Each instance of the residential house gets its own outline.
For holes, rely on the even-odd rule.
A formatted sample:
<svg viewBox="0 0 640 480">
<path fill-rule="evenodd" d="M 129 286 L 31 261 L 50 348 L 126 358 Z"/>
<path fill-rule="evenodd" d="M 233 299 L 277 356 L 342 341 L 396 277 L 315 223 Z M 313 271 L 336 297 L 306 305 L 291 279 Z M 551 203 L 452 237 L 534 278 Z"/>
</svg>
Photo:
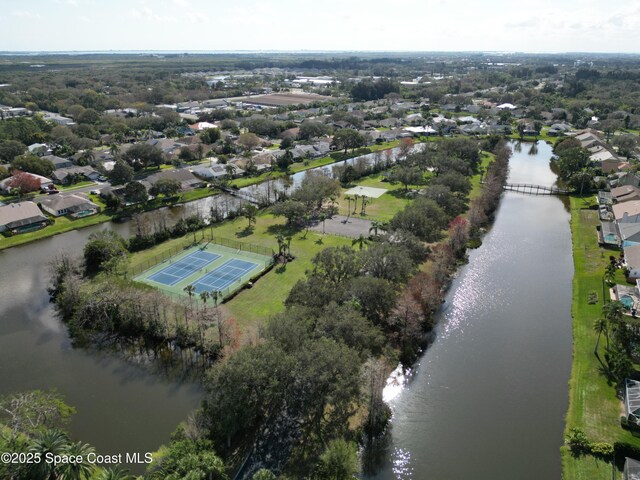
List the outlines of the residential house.
<svg viewBox="0 0 640 480">
<path fill-rule="evenodd" d="M 605 142 L 596 134 L 594 130 L 587 129 L 575 135 L 575 137 L 580 143 L 582 148 L 587 148 L 587 149 L 595 147 L 606 147 Z"/>
<path fill-rule="evenodd" d="M 618 172 L 613 175 L 613 179 L 609 180 L 609 184 L 612 188 L 617 186 L 630 185 L 640 187 L 640 177 L 636 173 L 630 172 Z"/>
<path fill-rule="evenodd" d="M 42 157 L 43 159 L 51 161 L 56 169 L 65 168 L 74 166 L 74 163 L 69 159 L 64 158 L 53 155 L 46 155 Z"/>
<path fill-rule="evenodd" d="M 169 179 L 176 180 L 180 183 L 182 191 L 200 187 L 204 185 L 203 181 L 195 176 L 192 172 L 185 168 L 179 169 L 158 172 L 149 176 L 141 182 L 148 189 L 152 187 L 159 179 Z"/>
<path fill-rule="evenodd" d="M 53 188 L 53 181 L 46 177 L 31 173 L 24 172 L 25 174 L 35 178 L 39 180 L 41 189 L 48 189 Z M 11 188 L 9 185 L 12 177 L 8 177 L 0 182 L 0 192 L 6 194 L 10 194 Z"/>
<path fill-rule="evenodd" d="M 615 219 L 619 223 L 640 223 L 640 200 L 631 200 L 623 203 L 615 204 L 612 207 Z"/>
<path fill-rule="evenodd" d="M 617 232 L 623 247 L 640 244 L 640 223 L 617 223 Z"/>
<path fill-rule="evenodd" d="M 561 136 L 565 134 L 571 130 L 571 126 L 567 124 L 563 123 L 556 123 L 551 125 L 547 132 L 548 136 L 555 136 L 553 137 Z"/>
<path fill-rule="evenodd" d="M 640 243 L 635 245 L 630 245 L 626 247 L 623 247 L 625 265 L 629 272 L 627 276 L 627 280 L 635 282 L 636 280 L 640 279 Z"/>
<path fill-rule="evenodd" d="M 619 187 L 613 188 L 611 191 L 611 195 L 616 203 L 621 203 L 634 200 L 640 200 L 640 188 L 630 185 L 627 185 Z"/>
<path fill-rule="evenodd" d="M 208 167 L 203 166 L 195 168 L 192 171 L 193 174 L 203 179 L 208 180 L 214 180 L 226 178 L 228 177 L 228 173 L 225 164 L 213 164 Z"/>
<path fill-rule="evenodd" d="M 70 184 L 79 176 L 83 177 L 91 181 L 97 181 L 100 176 L 100 173 L 90 166 L 72 166 L 74 167 L 58 168 L 51 174 L 58 184 Z"/>
<path fill-rule="evenodd" d="M 6 205 L 0 206 L 0 232 L 7 231 L 14 233 L 23 233 L 45 227 L 48 223 L 47 218 L 42 213 L 36 204 L 30 201 L 14 203 Z"/>
<path fill-rule="evenodd" d="M 54 216 L 59 216 L 68 215 L 74 218 L 78 218 L 93 215 L 99 212 L 99 206 L 89 200 L 85 194 L 79 193 L 75 194 L 61 194 L 45 197 L 40 200 L 40 204 L 42 209 Z"/>
</svg>

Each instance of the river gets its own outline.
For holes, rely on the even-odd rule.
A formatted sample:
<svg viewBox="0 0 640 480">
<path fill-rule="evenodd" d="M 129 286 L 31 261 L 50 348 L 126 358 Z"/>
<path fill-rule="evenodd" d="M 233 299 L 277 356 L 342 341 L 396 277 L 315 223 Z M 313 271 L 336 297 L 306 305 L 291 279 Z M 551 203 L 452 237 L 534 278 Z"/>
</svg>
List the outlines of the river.
<svg viewBox="0 0 640 480">
<path fill-rule="evenodd" d="M 388 387 L 385 392 L 393 412 L 388 452 L 376 478 L 382 479 L 489 480 L 516 478 L 520 480 L 561 479 L 561 465 L 559 449 L 563 442 L 564 415 L 567 407 L 572 346 L 571 329 L 572 260 L 569 215 L 560 198 L 548 196 L 530 196 L 508 192 L 503 197 L 493 226 L 484 238 L 481 248 L 470 252 L 469 261 L 453 282 L 441 311 L 433 342 L 426 350 L 403 387 Z M 551 146 L 538 141 L 537 150 L 526 144 L 511 157 L 509 182 L 553 185 L 556 178 L 549 166 Z"/>
</svg>

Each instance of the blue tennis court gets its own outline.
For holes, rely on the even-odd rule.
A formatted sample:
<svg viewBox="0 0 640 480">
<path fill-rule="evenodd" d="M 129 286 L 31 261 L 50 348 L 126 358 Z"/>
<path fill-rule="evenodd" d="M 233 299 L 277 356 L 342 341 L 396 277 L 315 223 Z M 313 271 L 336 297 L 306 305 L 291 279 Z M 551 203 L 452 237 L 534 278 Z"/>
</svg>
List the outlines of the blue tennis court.
<svg viewBox="0 0 640 480">
<path fill-rule="evenodd" d="M 180 259 L 148 277 L 148 279 L 161 284 L 169 286 L 173 286 L 186 278 L 198 270 L 210 264 L 220 257 L 220 255 L 204 251 L 198 250 Z"/>
<path fill-rule="evenodd" d="M 195 288 L 196 293 L 200 293 L 203 291 L 221 291 L 233 284 L 234 282 L 239 280 L 246 274 L 258 266 L 258 264 L 238 259 L 233 259 L 228 261 L 219 267 L 202 277 L 193 284 Z"/>
</svg>

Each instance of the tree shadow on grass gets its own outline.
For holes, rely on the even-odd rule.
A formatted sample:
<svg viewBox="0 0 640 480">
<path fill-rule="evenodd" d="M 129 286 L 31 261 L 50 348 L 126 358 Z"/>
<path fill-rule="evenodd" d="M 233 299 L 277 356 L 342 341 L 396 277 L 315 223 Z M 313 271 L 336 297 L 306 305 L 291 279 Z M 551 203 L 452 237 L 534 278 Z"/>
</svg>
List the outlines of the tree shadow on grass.
<svg viewBox="0 0 640 480">
<path fill-rule="evenodd" d="M 281 274 L 286 273 L 286 270 L 287 264 L 281 264 L 275 269 L 275 273 L 277 274 Z"/>
<path fill-rule="evenodd" d="M 280 225 L 271 225 L 266 228 L 267 232 L 272 235 L 292 236 L 301 231 L 302 228 L 289 225 L 284 225 L 278 224 Z"/>
<path fill-rule="evenodd" d="M 243 238 L 252 235 L 254 231 L 254 227 L 252 226 L 247 226 L 246 228 L 241 231 L 235 232 L 235 236 L 239 238 Z"/>
<path fill-rule="evenodd" d="M 383 195 L 389 195 L 394 197 L 398 199 L 403 199 L 407 200 L 411 198 L 410 193 L 410 191 L 406 191 L 404 190 L 406 189 L 402 188 L 401 189 L 389 190 Z"/>
</svg>

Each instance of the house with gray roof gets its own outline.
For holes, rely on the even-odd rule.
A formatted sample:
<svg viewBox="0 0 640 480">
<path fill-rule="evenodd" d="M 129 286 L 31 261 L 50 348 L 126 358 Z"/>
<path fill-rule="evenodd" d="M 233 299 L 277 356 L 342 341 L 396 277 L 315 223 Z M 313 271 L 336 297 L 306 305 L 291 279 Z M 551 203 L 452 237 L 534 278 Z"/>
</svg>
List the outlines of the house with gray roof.
<svg viewBox="0 0 640 480">
<path fill-rule="evenodd" d="M 72 179 L 78 176 L 81 176 L 92 181 L 96 181 L 100 175 L 92 166 L 74 166 L 72 167 L 60 168 L 53 171 L 52 176 L 57 183 L 64 184 L 71 183 Z"/>
<path fill-rule="evenodd" d="M 56 156 L 57 155 L 46 155 L 41 158 L 43 159 L 51 161 L 56 169 L 65 168 L 74 166 L 74 163 L 69 159 L 64 158 Z"/>
<path fill-rule="evenodd" d="M 93 215 L 99 212 L 99 206 L 89 200 L 85 194 L 79 193 L 75 194 L 61 194 L 44 197 L 40 201 L 40 205 L 43 210 L 54 216 L 59 216 L 68 215 L 74 218 L 78 218 Z"/>
<path fill-rule="evenodd" d="M 179 181 L 182 190 L 187 190 L 203 186 L 204 182 L 195 176 L 192 172 L 185 168 L 172 170 L 162 171 L 149 176 L 141 182 L 148 189 L 161 179 L 169 179 Z"/>
<path fill-rule="evenodd" d="M 24 201 L 0 206 L 0 232 L 7 231 L 14 233 L 22 233 L 42 228 L 48 225 L 48 220 L 43 214 L 35 203 L 30 201 Z"/>
</svg>

